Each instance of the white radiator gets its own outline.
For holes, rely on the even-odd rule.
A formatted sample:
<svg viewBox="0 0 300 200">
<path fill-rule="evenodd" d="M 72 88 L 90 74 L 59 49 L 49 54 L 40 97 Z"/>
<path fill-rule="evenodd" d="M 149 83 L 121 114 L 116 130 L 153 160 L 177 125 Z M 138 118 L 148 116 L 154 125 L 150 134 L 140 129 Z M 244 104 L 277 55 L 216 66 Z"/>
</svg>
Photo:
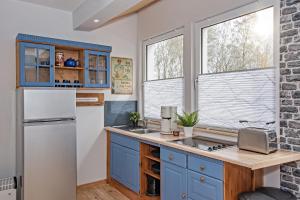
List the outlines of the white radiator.
<svg viewBox="0 0 300 200">
<path fill-rule="evenodd" d="M 5 179 L 0 179 L 0 200 L 16 200 L 16 182 L 14 178 L 3 178 Z"/>
</svg>

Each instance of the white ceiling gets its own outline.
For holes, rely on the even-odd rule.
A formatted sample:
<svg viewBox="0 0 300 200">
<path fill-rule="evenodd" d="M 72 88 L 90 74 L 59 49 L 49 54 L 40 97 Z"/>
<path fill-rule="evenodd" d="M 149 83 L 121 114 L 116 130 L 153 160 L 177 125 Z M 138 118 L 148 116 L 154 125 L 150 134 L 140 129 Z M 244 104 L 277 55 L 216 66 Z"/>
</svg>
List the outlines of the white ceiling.
<svg viewBox="0 0 300 200">
<path fill-rule="evenodd" d="M 54 8 L 71 12 L 73 11 L 86 0 L 19 0 L 22 1 L 32 3 L 40 5 Z"/>
<path fill-rule="evenodd" d="M 36 4 L 49 7 L 66 11 L 72 13 L 73 19 L 73 28 L 76 30 L 87 31 L 91 31 L 100 27 L 104 25 L 111 20 L 137 12 L 147 6 L 160 0 L 18 0 L 24 2 Z M 96 18 L 98 22 L 93 22 Z"/>
</svg>

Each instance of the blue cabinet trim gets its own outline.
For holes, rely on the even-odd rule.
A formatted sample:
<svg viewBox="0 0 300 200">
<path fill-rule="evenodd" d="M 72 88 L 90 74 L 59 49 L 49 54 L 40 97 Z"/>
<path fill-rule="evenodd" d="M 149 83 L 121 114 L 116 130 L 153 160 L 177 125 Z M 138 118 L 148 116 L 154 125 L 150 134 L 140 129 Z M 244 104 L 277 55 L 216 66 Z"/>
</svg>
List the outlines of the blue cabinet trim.
<svg viewBox="0 0 300 200">
<path fill-rule="evenodd" d="M 69 46 L 86 49 L 92 49 L 102 51 L 111 52 L 112 48 L 111 46 L 100 45 L 96 44 L 81 42 L 73 41 L 69 40 L 57 39 L 45 37 L 31 35 L 18 33 L 16 40 L 17 39 L 19 41 L 24 41 L 34 43 L 46 43 L 52 45 L 56 45 Z"/>
</svg>

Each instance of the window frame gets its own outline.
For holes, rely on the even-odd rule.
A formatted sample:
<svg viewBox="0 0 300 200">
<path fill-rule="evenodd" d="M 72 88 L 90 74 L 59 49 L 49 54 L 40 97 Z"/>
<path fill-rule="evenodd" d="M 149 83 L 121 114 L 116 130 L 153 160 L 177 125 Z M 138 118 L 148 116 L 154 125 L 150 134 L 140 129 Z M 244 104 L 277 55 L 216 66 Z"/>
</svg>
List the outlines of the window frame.
<svg viewBox="0 0 300 200">
<path fill-rule="evenodd" d="M 193 23 L 194 42 L 192 46 L 194 50 L 194 85 L 195 90 L 194 93 L 194 106 L 195 110 L 198 110 L 198 98 L 199 94 L 198 81 L 198 75 L 203 73 L 203 59 L 202 50 L 203 44 L 202 29 L 234 19 L 272 7 L 273 7 L 273 61 L 273 65 L 275 69 L 275 76 L 276 88 L 275 97 L 276 101 L 275 104 L 276 132 L 279 133 L 280 127 L 279 129 L 280 97 L 279 92 L 280 82 L 279 54 L 280 38 L 280 8 L 280 4 L 275 2 L 277 0 L 262 0 L 228 11 L 222 13 Z M 212 129 L 237 133 L 237 129 L 230 129 L 223 127 L 218 127 L 204 126 L 200 124 L 197 124 L 196 127 Z"/>
<path fill-rule="evenodd" d="M 177 79 L 181 78 L 184 79 L 184 72 L 182 77 L 170 78 L 166 79 L 148 80 L 147 79 L 147 46 L 170 39 L 180 36 L 183 36 L 183 44 L 184 42 L 184 36 L 185 38 L 184 31 L 184 26 L 177 28 L 167 32 L 161 34 L 150 38 L 143 41 L 142 44 L 142 81 L 141 86 L 142 102 L 141 100 L 142 107 L 141 105 L 142 113 L 142 118 L 145 119 L 155 120 L 159 120 L 160 119 L 152 118 L 146 118 L 145 115 L 145 103 L 144 99 L 145 96 L 144 91 L 145 93 L 144 86 L 144 82 L 148 82 L 155 81 L 173 79 Z M 184 59 L 184 46 L 183 48 L 183 61 Z M 183 101 L 183 108 L 185 108 L 185 105 Z"/>
</svg>

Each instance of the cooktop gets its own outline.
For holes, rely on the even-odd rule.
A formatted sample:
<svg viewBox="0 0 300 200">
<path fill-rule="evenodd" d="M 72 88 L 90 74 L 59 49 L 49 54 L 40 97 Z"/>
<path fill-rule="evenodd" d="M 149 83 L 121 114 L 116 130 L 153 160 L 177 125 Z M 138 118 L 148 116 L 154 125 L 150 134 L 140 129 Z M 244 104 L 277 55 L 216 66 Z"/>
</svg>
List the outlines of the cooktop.
<svg viewBox="0 0 300 200">
<path fill-rule="evenodd" d="M 197 137 L 192 137 L 173 141 L 171 142 L 183 145 L 197 148 L 202 150 L 209 151 L 214 151 L 225 148 L 227 147 L 236 145 L 236 143 L 234 142 L 226 141 L 218 139 L 205 137 L 199 136 L 195 136 Z"/>
</svg>

